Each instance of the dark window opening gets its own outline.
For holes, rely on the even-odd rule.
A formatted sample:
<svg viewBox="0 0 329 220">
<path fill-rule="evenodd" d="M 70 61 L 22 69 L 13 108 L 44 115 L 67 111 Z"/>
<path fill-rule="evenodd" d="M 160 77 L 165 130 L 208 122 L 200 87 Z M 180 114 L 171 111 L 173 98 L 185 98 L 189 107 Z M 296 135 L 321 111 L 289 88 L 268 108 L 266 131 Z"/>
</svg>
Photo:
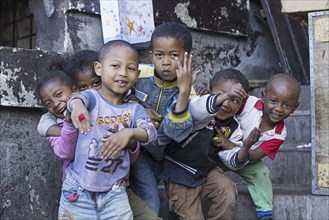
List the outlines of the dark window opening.
<svg viewBox="0 0 329 220">
<path fill-rule="evenodd" d="M 15 47 L 33 49 L 35 48 L 36 37 L 36 33 L 34 24 L 33 19 L 33 14 L 30 13 L 29 8 L 29 0 L 0 0 L 0 46 Z"/>
</svg>

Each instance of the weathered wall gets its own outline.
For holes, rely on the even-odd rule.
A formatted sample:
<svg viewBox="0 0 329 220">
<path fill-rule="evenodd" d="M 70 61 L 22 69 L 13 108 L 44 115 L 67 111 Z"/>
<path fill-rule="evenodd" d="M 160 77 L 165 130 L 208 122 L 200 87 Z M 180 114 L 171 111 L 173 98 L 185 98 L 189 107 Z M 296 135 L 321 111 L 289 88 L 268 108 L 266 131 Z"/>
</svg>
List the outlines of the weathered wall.
<svg viewBox="0 0 329 220">
<path fill-rule="evenodd" d="M 39 119 L 41 115 L 41 110 L 34 108 L 29 108 L 7 107 L 0 106 L 0 156 L 1 154 L 0 165 L 1 169 L 0 176 L 0 219 L 21 219 L 57 219 L 57 211 L 60 192 L 61 176 L 61 162 L 54 155 L 46 140 L 38 135 L 36 128 Z"/>
<path fill-rule="evenodd" d="M 47 16 L 41 0 L 30 0 L 29 3 L 30 7 L 30 11 L 34 14 L 36 30 L 36 47 L 45 50 L 66 53 L 72 53 L 78 50 L 89 49 L 98 50 L 102 44 L 102 34 L 100 17 L 99 12 L 99 4 L 98 0 L 81 1 L 77 0 L 72 0 L 68 1 L 62 0 L 54 0 L 54 4 L 55 10 L 51 17 Z"/>
</svg>

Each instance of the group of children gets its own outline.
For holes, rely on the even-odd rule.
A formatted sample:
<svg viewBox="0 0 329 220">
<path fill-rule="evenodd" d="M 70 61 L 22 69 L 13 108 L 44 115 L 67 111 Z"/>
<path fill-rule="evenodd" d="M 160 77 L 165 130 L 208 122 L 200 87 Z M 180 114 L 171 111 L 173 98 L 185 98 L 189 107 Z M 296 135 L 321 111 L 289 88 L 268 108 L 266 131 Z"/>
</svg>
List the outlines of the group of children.
<svg viewBox="0 0 329 220">
<path fill-rule="evenodd" d="M 41 117 L 38 127 L 39 133 L 47 137 L 56 155 L 65 160 L 63 167 L 63 183 L 58 218 L 97 219 L 159 219 L 160 203 L 158 183 L 164 181 L 172 210 L 181 219 L 232 219 L 234 214 L 237 192 L 235 185 L 223 172 L 229 170 L 236 172 L 247 182 L 249 191 L 255 205 L 258 219 L 271 219 L 273 210 L 273 195 L 270 174 L 268 169 L 261 160 L 265 156 L 274 159 L 279 148 L 286 138 L 286 128 L 283 120 L 294 112 L 299 103 L 299 82 L 288 74 L 276 74 L 269 80 L 261 98 L 248 95 L 249 86 L 248 81 L 240 71 L 232 69 L 222 70 L 214 74 L 209 84 L 211 94 L 202 94 L 191 97 L 192 86 L 195 81 L 199 71 L 192 72 L 192 35 L 184 25 L 173 22 L 168 22 L 157 26 L 152 34 L 149 55 L 155 68 L 147 68 L 151 76 L 140 78 L 139 62 L 137 50 L 127 42 L 119 40 L 109 42 L 103 45 L 99 52 L 83 51 L 71 56 L 61 70 L 52 70 L 44 74 L 39 81 L 37 92 L 48 112 Z M 202 213 L 202 199 L 210 200 L 208 213 Z"/>
</svg>

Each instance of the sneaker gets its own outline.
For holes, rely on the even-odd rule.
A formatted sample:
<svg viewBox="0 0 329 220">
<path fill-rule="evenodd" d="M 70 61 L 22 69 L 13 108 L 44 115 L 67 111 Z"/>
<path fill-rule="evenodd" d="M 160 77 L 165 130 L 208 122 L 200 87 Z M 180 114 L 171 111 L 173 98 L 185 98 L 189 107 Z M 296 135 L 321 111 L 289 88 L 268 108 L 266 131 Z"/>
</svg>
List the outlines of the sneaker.
<svg viewBox="0 0 329 220">
<path fill-rule="evenodd" d="M 272 216 L 273 215 L 267 215 L 259 217 L 258 216 L 258 220 L 274 220 Z"/>
</svg>

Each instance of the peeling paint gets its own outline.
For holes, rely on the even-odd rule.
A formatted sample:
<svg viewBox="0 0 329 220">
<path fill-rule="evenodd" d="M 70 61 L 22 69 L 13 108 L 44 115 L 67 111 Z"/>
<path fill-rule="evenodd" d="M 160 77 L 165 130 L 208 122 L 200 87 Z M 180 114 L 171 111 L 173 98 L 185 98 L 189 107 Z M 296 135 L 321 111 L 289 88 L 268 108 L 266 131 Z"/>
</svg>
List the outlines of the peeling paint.
<svg viewBox="0 0 329 220">
<path fill-rule="evenodd" d="M 6 96 L 1 96 L 1 105 L 8 105 L 8 106 L 12 105 L 16 103 L 21 103 L 22 105 L 29 106 L 33 106 L 37 105 L 37 101 L 35 96 L 33 92 L 31 92 L 31 88 L 26 88 L 22 81 L 22 78 L 26 77 L 30 77 L 27 73 L 21 73 L 21 68 L 7 69 L 4 66 L 2 62 L 0 68 L 2 73 L 1 76 L 0 80 L 1 84 L 1 94 L 6 94 Z M 31 77 L 33 78 L 35 80 L 36 80 L 36 76 Z"/>
<path fill-rule="evenodd" d="M 31 107 L 35 107 L 39 108 L 42 107 L 40 102 L 35 93 L 35 89 L 37 84 L 39 74 L 43 74 L 47 69 L 49 65 L 61 55 L 57 53 L 41 50 L 33 50 L 20 48 L 0 47 L 1 62 L 0 65 L 0 105 L 3 106 Z"/>
<path fill-rule="evenodd" d="M 33 189 L 31 190 L 30 190 L 29 194 L 30 192 L 30 201 L 33 202 L 37 202 L 38 205 L 39 203 L 39 195 L 37 195 L 35 194 L 35 190 Z"/>
<path fill-rule="evenodd" d="M 168 21 L 174 21 L 183 23 L 189 27 L 203 31 L 207 31 L 223 33 L 230 35 L 247 37 L 249 29 L 249 0 L 220 1 L 216 0 L 198 1 L 191 1 L 171 0 L 169 5 L 167 1 L 162 1 L 159 0 L 153 1 L 153 5 L 155 13 L 155 23 L 162 23 Z"/>
<path fill-rule="evenodd" d="M 11 200 L 5 200 L 7 201 L 3 202 L 2 208 L 7 208 L 11 206 L 12 205 Z"/>
<path fill-rule="evenodd" d="M 83 3 L 79 1 L 78 1 L 74 3 L 77 3 L 75 4 L 74 4 L 71 2 L 70 1 L 68 7 L 65 7 L 65 5 L 62 9 L 63 13 L 65 13 L 70 10 L 74 10 L 82 12 L 98 14 L 100 14 L 100 10 L 97 4 L 94 3 L 96 2 L 90 2 L 92 1 L 87 2 L 90 4 Z"/>
<path fill-rule="evenodd" d="M 195 28 L 197 27 L 197 23 L 195 19 L 190 17 L 189 14 L 189 12 L 187 8 L 188 7 L 190 3 L 188 2 L 186 3 L 178 3 L 175 8 L 174 12 L 181 21 L 185 24 L 190 27 Z"/>
<path fill-rule="evenodd" d="M 229 16 L 227 10 L 227 8 L 225 7 L 221 7 L 221 9 L 220 14 L 226 18 Z"/>
</svg>

